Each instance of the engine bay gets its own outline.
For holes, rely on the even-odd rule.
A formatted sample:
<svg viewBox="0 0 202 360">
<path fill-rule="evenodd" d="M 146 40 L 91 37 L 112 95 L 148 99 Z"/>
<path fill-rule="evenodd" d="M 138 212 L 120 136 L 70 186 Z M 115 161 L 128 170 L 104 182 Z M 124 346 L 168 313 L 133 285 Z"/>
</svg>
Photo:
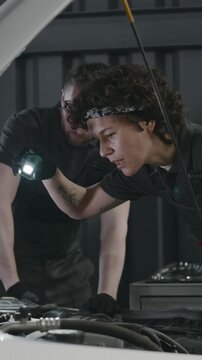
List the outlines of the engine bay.
<svg viewBox="0 0 202 360">
<path fill-rule="evenodd" d="M 53 304 L 41 305 L 34 304 L 30 301 L 21 301 L 15 298 L 3 297 L 0 300 L 0 334 L 10 334 L 14 338 L 23 338 L 35 342 L 48 342 L 64 344 L 79 345 L 137 350 L 141 350 L 185 354 L 202 354 L 202 344 L 201 340 L 202 328 L 202 311 L 189 309 L 181 309 L 165 311 L 139 311 L 125 310 L 116 315 L 113 319 L 104 314 L 91 314 L 85 310 L 79 309 L 57 307 Z"/>
</svg>

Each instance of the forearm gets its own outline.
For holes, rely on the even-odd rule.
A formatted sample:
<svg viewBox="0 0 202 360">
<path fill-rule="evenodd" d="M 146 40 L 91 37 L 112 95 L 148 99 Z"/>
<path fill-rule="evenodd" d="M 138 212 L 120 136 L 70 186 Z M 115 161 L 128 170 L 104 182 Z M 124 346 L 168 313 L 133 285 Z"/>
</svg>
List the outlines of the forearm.
<svg viewBox="0 0 202 360">
<path fill-rule="evenodd" d="M 5 289 L 7 289 L 19 280 L 17 272 L 16 264 L 15 260 L 13 246 L 14 248 L 14 230 L 12 214 L 11 208 L 4 209 L 0 209 L 0 249 L 1 247 L 0 256 L 0 278 L 4 285 Z"/>
<path fill-rule="evenodd" d="M 50 195 L 53 200 L 62 211 L 70 216 L 70 217 L 77 218 L 79 211 L 79 205 L 82 206 L 82 199 L 85 197 L 86 189 L 80 186 L 73 183 L 63 176 L 63 174 L 57 169 L 55 176 L 49 179 L 43 181 L 43 183 Z"/>
<path fill-rule="evenodd" d="M 117 294 L 121 276 L 123 270 L 125 253 L 125 249 L 122 250 L 123 257 L 118 257 L 114 254 L 100 254 L 99 269 L 99 276 L 98 293 L 106 293 L 110 295 L 115 299 L 117 298 Z"/>
<path fill-rule="evenodd" d="M 78 220 L 87 218 L 106 211 L 113 207 L 119 205 L 122 201 L 115 199 L 111 197 L 106 193 L 102 189 L 98 183 L 90 187 L 85 188 L 70 181 L 57 169 L 56 174 L 51 178 L 47 180 L 43 180 L 44 185 L 49 193 L 49 194 L 53 200 L 60 209 L 62 211 L 71 217 Z"/>
<path fill-rule="evenodd" d="M 107 212 L 101 216 L 101 244 L 100 248 L 99 269 L 99 276 L 98 293 L 106 293 L 110 295 L 116 300 L 120 279 L 122 274 L 124 263 L 125 257 L 126 239 L 128 226 L 129 202 L 125 202 L 125 203 Z"/>
</svg>

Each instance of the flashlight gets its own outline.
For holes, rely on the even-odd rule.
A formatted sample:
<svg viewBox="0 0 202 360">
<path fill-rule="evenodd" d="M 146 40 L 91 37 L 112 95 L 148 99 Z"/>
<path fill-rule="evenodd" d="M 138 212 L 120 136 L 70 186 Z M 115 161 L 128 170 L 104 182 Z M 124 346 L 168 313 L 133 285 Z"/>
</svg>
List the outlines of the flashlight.
<svg viewBox="0 0 202 360">
<path fill-rule="evenodd" d="M 13 171 L 14 175 L 16 175 L 27 178 L 29 180 L 36 180 L 40 178 L 40 175 L 42 171 L 43 159 L 37 154 L 35 154 L 32 150 L 28 150 L 23 153 L 17 157 L 16 158 L 13 164 Z"/>
</svg>

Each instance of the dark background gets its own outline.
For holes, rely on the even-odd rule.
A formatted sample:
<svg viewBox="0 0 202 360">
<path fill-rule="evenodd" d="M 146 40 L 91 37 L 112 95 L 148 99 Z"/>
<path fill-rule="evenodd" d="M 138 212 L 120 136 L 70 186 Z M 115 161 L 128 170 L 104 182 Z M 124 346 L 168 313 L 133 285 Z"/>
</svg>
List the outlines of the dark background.
<svg viewBox="0 0 202 360">
<path fill-rule="evenodd" d="M 63 81 L 70 68 L 81 63 L 102 62 L 111 65 L 129 63 L 143 63 L 140 53 L 120 1 L 116 0 L 75 0 L 69 7 L 54 20 L 34 39 L 21 56 L 17 58 L 0 78 L 0 130 L 9 115 L 26 107 L 39 106 L 52 106 L 59 100 Z M 202 101 L 202 0 L 137 0 L 130 2 L 135 15 L 136 25 L 144 46 L 150 66 L 162 68 L 172 86 L 183 94 L 190 120 L 201 124 Z M 123 306 L 127 306 L 128 300 L 129 283 L 145 279 L 157 269 L 170 262 L 181 260 L 202 262 L 202 247 L 187 235 L 186 226 L 171 207 L 160 199 L 148 198 L 132 204 L 130 214 L 125 267 L 120 287 L 119 300 Z M 99 245 L 99 218 L 95 217 L 82 224 L 81 237 L 85 250 L 95 264 L 97 265 Z M 96 288 L 97 272 L 92 281 L 94 289 Z"/>
</svg>

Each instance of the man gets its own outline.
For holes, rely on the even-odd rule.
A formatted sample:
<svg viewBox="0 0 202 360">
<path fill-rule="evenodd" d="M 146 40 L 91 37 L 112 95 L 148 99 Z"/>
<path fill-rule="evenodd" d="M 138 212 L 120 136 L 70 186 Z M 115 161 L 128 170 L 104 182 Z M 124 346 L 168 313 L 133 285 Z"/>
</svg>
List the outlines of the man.
<svg viewBox="0 0 202 360">
<path fill-rule="evenodd" d="M 73 126 L 79 126 L 88 127 L 100 143 L 100 155 L 107 158 L 118 167 L 112 174 L 106 176 L 99 184 L 86 188 L 77 186 L 67 179 L 57 170 L 55 176 L 43 182 L 54 200 L 62 210 L 72 217 L 78 219 L 84 218 L 103 212 L 120 204 L 127 200 L 135 200 L 143 196 L 152 195 L 162 197 L 174 206 L 183 217 L 192 235 L 201 243 L 202 237 L 202 218 L 193 199 L 187 180 L 183 172 L 179 157 L 158 104 L 147 70 L 142 65 L 126 64 L 108 70 L 83 91 L 74 101 L 72 105 L 72 116 Z M 154 69 L 154 74 L 177 142 L 199 206 L 201 206 L 202 182 L 202 166 L 201 162 L 202 144 L 202 130 L 201 126 L 187 123 L 185 119 L 184 110 L 180 94 L 172 90 L 161 72 Z"/>
<path fill-rule="evenodd" d="M 61 104 L 49 109 L 28 109 L 12 116 L 6 123 L 3 130 L 0 143 L 0 175 L 1 179 L 0 194 L 1 199 L 0 208 L 0 276 L 8 295 L 20 298 L 27 298 L 42 303 L 54 303 L 61 306 L 82 307 L 91 297 L 89 279 L 92 274 L 92 264 L 83 254 L 77 236 L 79 222 L 69 218 L 57 208 L 40 182 L 30 182 L 23 177 L 19 183 L 19 178 L 13 175 L 11 167 L 16 156 L 30 149 L 38 153 L 44 158 L 53 161 L 63 174 L 79 184 L 89 186 L 100 180 L 108 172 L 112 170 L 111 163 L 100 158 L 94 142 L 90 141 L 89 131 L 82 129 L 72 129 L 70 115 L 68 111 L 68 104 L 88 82 L 107 66 L 100 64 L 93 64 L 89 65 L 82 65 L 68 79 L 61 94 Z M 129 206 L 127 203 L 116 211 L 111 211 L 101 218 L 101 234 L 100 267 L 98 294 L 90 303 L 92 311 L 101 311 L 111 314 L 115 311 L 118 286 L 123 267 L 125 250 L 125 239 L 127 231 L 127 221 Z M 14 218 L 13 224 L 12 209 Z"/>
</svg>

